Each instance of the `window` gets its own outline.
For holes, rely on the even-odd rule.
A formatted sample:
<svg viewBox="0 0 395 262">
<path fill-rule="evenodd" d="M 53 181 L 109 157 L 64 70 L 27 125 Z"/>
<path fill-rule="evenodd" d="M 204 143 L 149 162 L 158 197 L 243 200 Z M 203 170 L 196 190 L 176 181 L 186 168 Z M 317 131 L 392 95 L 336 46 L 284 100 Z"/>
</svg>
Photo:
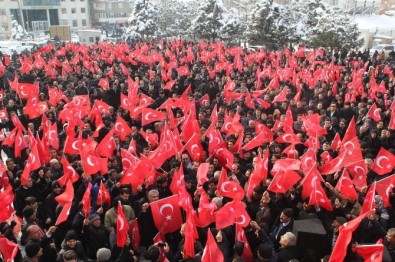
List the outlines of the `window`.
<svg viewBox="0 0 395 262">
<path fill-rule="evenodd" d="M 112 9 L 112 3 L 108 3 L 108 9 Z"/>
<path fill-rule="evenodd" d="M 68 20 L 67 19 L 63 19 L 60 21 L 60 25 L 69 25 Z"/>
<path fill-rule="evenodd" d="M 82 19 L 82 26 L 87 26 L 87 24 L 86 19 Z"/>
<path fill-rule="evenodd" d="M 0 15 L 6 15 L 6 9 L 0 9 Z"/>
<path fill-rule="evenodd" d="M 78 20 L 72 20 L 72 25 L 73 27 L 77 27 L 78 26 L 77 21 Z"/>
<path fill-rule="evenodd" d="M 123 8 L 123 3 L 118 3 L 118 8 L 121 9 Z"/>
<path fill-rule="evenodd" d="M 85 8 L 81 8 L 81 13 L 86 13 L 86 9 Z"/>
<path fill-rule="evenodd" d="M 90 43 L 94 43 L 94 37 L 89 37 L 89 41 Z"/>
<path fill-rule="evenodd" d="M 75 14 L 76 12 L 76 8 L 72 8 L 71 11 L 72 14 Z"/>
<path fill-rule="evenodd" d="M 62 8 L 61 11 L 62 14 L 67 14 L 67 9 L 66 8 Z"/>
</svg>

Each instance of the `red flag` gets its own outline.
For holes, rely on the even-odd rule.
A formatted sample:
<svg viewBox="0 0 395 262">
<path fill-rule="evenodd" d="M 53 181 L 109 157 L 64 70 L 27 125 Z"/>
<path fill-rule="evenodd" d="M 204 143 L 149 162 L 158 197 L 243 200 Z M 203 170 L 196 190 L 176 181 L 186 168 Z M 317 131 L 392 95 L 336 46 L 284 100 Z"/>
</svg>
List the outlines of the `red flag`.
<svg viewBox="0 0 395 262">
<path fill-rule="evenodd" d="M 201 163 L 198 168 L 196 177 L 198 181 L 198 186 L 200 186 L 204 184 L 204 183 L 208 181 L 207 175 L 209 168 L 210 163 Z"/>
<path fill-rule="evenodd" d="M 222 171 L 219 179 L 217 188 L 219 196 L 223 196 L 228 197 L 236 200 L 240 200 L 244 198 L 244 192 L 243 188 L 236 182 L 234 181 L 229 181 L 226 171 L 223 167 Z"/>
<path fill-rule="evenodd" d="M 194 246 L 196 239 L 198 239 L 197 231 L 196 230 L 196 226 L 193 220 L 193 217 L 192 212 L 188 212 L 186 218 L 185 226 L 184 231 L 185 240 L 183 249 L 184 257 L 185 258 L 195 258 L 195 250 Z"/>
<path fill-rule="evenodd" d="M 129 225 L 129 235 L 131 239 L 132 249 L 137 252 L 141 251 L 140 250 L 140 234 L 138 222 L 138 220 L 136 217 Z"/>
<path fill-rule="evenodd" d="M 340 170 L 343 166 L 343 162 L 346 156 L 346 152 L 343 152 L 343 153 L 337 156 L 337 157 L 321 166 L 319 170 L 320 170 L 321 174 L 325 175 L 326 174 L 331 174 L 336 172 Z"/>
<path fill-rule="evenodd" d="M 142 126 L 144 126 L 156 121 L 162 121 L 166 118 L 166 114 L 157 110 L 152 109 L 148 108 L 143 108 L 142 111 Z"/>
<path fill-rule="evenodd" d="M 266 148 L 264 156 L 262 157 L 260 151 L 258 154 L 255 165 L 250 177 L 245 185 L 245 193 L 248 197 L 252 197 L 253 189 L 258 186 L 259 186 L 260 182 L 266 179 L 268 174 L 268 164 L 269 150 L 267 149 Z"/>
<path fill-rule="evenodd" d="M 345 134 L 342 140 L 342 143 L 344 143 L 350 140 L 355 137 L 356 137 L 356 126 L 355 121 L 353 116 L 352 118 L 347 129 Z"/>
<path fill-rule="evenodd" d="M 179 190 L 185 189 L 185 183 L 184 178 L 183 165 L 181 164 L 179 168 L 180 169 L 175 170 L 173 176 L 170 186 L 170 189 L 173 194 L 177 194 L 181 191 Z"/>
<path fill-rule="evenodd" d="M 101 181 L 99 187 L 97 201 L 97 205 L 103 205 L 103 203 L 107 203 L 109 206 L 111 203 L 110 194 L 107 188 L 104 184 L 103 181 Z"/>
<path fill-rule="evenodd" d="M 117 246 L 119 247 L 124 247 L 127 239 L 127 235 L 129 230 L 129 224 L 125 216 L 121 202 L 119 200 L 117 210 L 116 233 L 117 239 Z"/>
<path fill-rule="evenodd" d="M 15 136 L 15 143 L 14 145 L 15 157 L 17 157 L 17 158 L 21 156 L 21 151 L 28 146 L 23 136 L 21 129 L 18 129 L 18 130 Z"/>
<path fill-rule="evenodd" d="M 295 170 L 299 170 L 301 165 L 301 163 L 299 159 L 296 159 L 287 158 L 283 159 L 280 159 L 276 160 L 271 171 L 273 173 L 271 174 L 275 174 L 277 170 L 278 171 Z"/>
<path fill-rule="evenodd" d="M 395 186 L 395 174 L 390 176 L 380 180 L 381 181 L 376 181 L 376 191 L 381 197 L 383 201 L 384 205 L 384 207 L 386 207 L 390 206 L 389 197 L 390 199 L 390 194 Z"/>
<path fill-rule="evenodd" d="M 372 163 L 371 169 L 375 172 L 380 175 L 384 175 L 388 173 L 392 172 L 395 166 L 395 155 L 394 155 L 390 152 L 384 148 L 382 147 L 376 157 L 373 164 Z"/>
<path fill-rule="evenodd" d="M 260 133 L 254 138 L 242 147 L 243 152 L 244 151 L 248 151 L 254 148 L 261 146 L 265 143 L 268 143 L 273 141 L 273 133 L 267 126 L 263 125 L 260 127 L 262 128 Z"/>
<path fill-rule="evenodd" d="M 243 229 L 240 225 L 236 225 L 235 239 L 236 241 L 244 243 L 244 247 L 243 251 L 242 256 L 246 262 L 253 262 L 254 260 L 250 245 L 249 246 L 248 240 Z"/>
<path fill-rule="evenodd" d="M 341 134 L 337 133 L 336 134 L 333 140 L 332 139 L 331 148 L 333 150 L 338 150 L 338 148 L 339 148 L 341 144 L 341 140 L 340 135 Z"/>
<path fill-rule="evenodd" d="M 108 78 L 100 78 L 99 82 L 98 83 L 99 86 L 104 90 L 108 90 L 109 88 L 109 82 Z"/>
<path fill-rule="evenodd" d="M 342 194 L 343 198 L 347 199 L 348 200 L 356 200 L 358 199 L 358 195 L 354 187 L 353 183 L 350 178 L 347 170 L 345 168 L 343 171 L 343 174 L 341 175 L 335 188 L 337 190 Z"/>
<path fill-rule="evenodd" d="M 57 151 L 59 148 L 59 139 L 57 127 L 57 123 L 56 122 L 52 125 L 50 125 L 47 135 L 48 135 L 48 139 L 49 145 L 56 149 Z"/>
<path fill-rule="evenodd" d="M 302 194 L 301 194 L 303 199 L 309 198 L 315 188 L 315 184 L 318 183 L 325 182 L 324 180 L 318 171 L 316 166 L 313 166 L 306 174 L 300 184 L 302 185 Z"/>
<path fill-rule="evenodd" d="M 101 174 L 104 174 L 108 172 L 107 158 L 101 158 L 90 153 L 86 152 L 83 150 L 80 151 L 81 161 L 85 174 L 95 175 L 99 170 Z"/>
<path fill-rule="evenodd" d="M 113 156 L 114 150 L 116 150 L 116 145 L 114 139 L 114 129 L 111 129 L 97 146 L 95 150 L 99 155 L 103 157 L 110 158 Z"/>
<path fill-rule="evenodd" d="M 278 171 L 276 175 L 274 177 L 267 190 L 272 191 L 270 192 L 284 193 L 286 192 L 302 178 L 299 175 L 299 174 L 292 170 L 287 170 L 285 171 Z"/>
<path fill-rule="evenodd" d="M 189 69 L 187 65 L 183 65 L 185 66 L 181 66 L 176 69 L 178 73 L 179 76 L 181 77 L 185 76 L 189 76 L 190 74 L 190 73 Z"/>
<path fill-rule="evenodd" d="M 321 184 L 316 182 L 314 185 L 314 189 L 311 194 L 309 203 L 308 204 L 313 206 L 317 205 L 324 208 L 329 211 L 332 211 L 333 209 L 331 202 L 326 195 L 323 188 L 322 188 Z"/>
<path fill-rule="evenodd" d="M 364 260 L 364 262 L 382 262 L 383 260 L 383 255 L 384 247 L 382 243 L 382 239 L 379 239 L 376 244 L 364 245 L 357 245 L 355 248 L 356 253 L 358 253 Z"/>
<path fill-rule="evenodd" d="M 201 107 L 202 106 L 207 102 L 210 102 L 210 100 L 208 95 L 207 93 L 201 97 L 198 101 Z"/>
<path fill-rule="evenodd" d="M 92 184 L 89 182 L 85 192 L 82 199 L 83 208 L 82 209 L 83 213 L 86 218 L 88 217 L 91 209 L 91 192 Z"/>
<path fill-rule="evenodd" d="M 10 262 L 14 261 L 14 259 L 18 252 L 19 248 L 18 249 L 18 244 L 11 241 L 6 238 L 2 235 L 0 233 L 0 252 L 3 258 L 3 261 L 6 262 Z"/>
<path fill-rule="evenodd" d="M 363 214 L 368 212 L 372 210 L 376 207 L 375 197 L 376 193 L 376 182 L 374 182 L 370 187 L 365 197 L 360 213 Z"/>
<path fill-rule="evenodd" d="M 125 149 L 121 149 L 122 168 L 124 170 L 125 170 L 132 167 L 137 165 L 140 160 L 135 156 L 130 153 Z"/>
<path fill-rule="evenodd" d="M 282 102 L 287 100 L 287 97 L 288 87 L 284 87 L 282 91 L 276 96 L 274 98 L 272 102 L 273 103 L 278 102 Z"/>
<path fill-rule="evenodd" d="M 75 170 L 70 164 L 66 158 L 65 156 L 62 156 L 61 162 L 63 169 L 63 176 L 57 180 L 57 181 L 62 188 L 70 178 L 72 183 L 74 183 L 79 180 L 79 176 Z"/>
<path fill-rule="evenodd" d="M 121 141 L 124 141 L 127 135 L 131 134 L 132 130 L 131 129 L 128 125 L 126 121 L 120 116 L 118 116 L 115 123 L 114 128 L 114 133 L 119 136 L 119 137 Z"/>
<path fill-rule="evenodd" d="M 55 227 L 56 226 L 67 220 L 70 213 L 70 210 L 72 205 L 72 201 L 70 201 L 63 206 L 62 210 L 59 215 L 55 223 Z"/>
<path fill-rule="evenodd" d="M 154 221 L 156 227 L 160 232 L 164 234 L 176 231 L 180 228 L 182 223 L 182 219 L 181 212 L 179 206 L 179 199 L 178 195 L 174 195 L 151 203 L 150 204 Z"/>
<path fill-rule="evenodd" d="M 300 161 L 301 159 L 301 170 L 305 173 L 307 173 L 313 166 L 317 164 L 316 160 L 316 156 L 315 152 L 311 149 L 309 149 L 301 156 Z"/>
<path fill-rule="evenodd" d="M 26 165 L 29 165 L 32 171 L 40 168 L 41 166 L 40 158 L 38 150 L 37 145 L 35 142 L 34 144 L 31 148 L 31 150 L 28 157 Z"/>
<path fill-rule="evenodd" d="M 61 194 L 55 197 L 55 199 L 58 203 L 59 205 L 64 206 L 68 203 L 73 201 L 74 195 L 74 189 L 72 184 L 70 180 L 68 180 L 66 184 L 66 186 L 65 191 Z"/>
<path fill-rule="evenodd" d="M 369 110 L 366 116 L 373 120 L 375 122 L 380 121 L 381 119 L 381 109 L 377 107 L 376 103 L 373 103 L 373 104 Z"/>
<path fill-rule="evenodd" d="M 330 258 L 329 262 L 343 262 L 345 257 L 347 253 L 348 244 L 350 243 L 352 236 L 352 234 L 356 229 L 359 225 L 362 220 L 363 219 L 369 214 L 367 213 L 361 213 L 358 217 L 344 224 L 339 227 L 339 235 L 337 239 Z"/>
<path fill-rule="evenodd" d="M 221 250 L 219 248 L 212 234 L 210 229 L 208 229 L 208 233 L 206 245 L 203 252 L 201 260 L 201 262 L 210 262 L 214 261 L 218 262 L 222 262 L 224 261 L 224 257 Z"/>
<path fill-rule="evenodd" d="M 0 221 L 5 221 L 9 219 L 12 215 L 14 212 L 13 206 L 12 206 L 14 199 L 14 195 L 13 190 L 11 184 L 9 184 L 1 191 L 0 192 L 0 211 L 1 209 L 0 216 Z"/>
<path fill-rule="evenodd" d="M 1 110 L 0 111 L 0 120 L 8 120 L 8 113 L 6 108 L 5 108 Z"/>
</svg>

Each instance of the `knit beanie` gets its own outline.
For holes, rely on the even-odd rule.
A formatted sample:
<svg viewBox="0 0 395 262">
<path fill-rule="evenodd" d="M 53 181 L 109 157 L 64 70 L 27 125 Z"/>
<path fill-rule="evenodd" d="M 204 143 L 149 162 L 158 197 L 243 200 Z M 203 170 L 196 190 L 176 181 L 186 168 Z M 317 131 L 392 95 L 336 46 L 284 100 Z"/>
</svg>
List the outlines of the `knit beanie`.
<svg viewBox="0 0 395 262">
<path fill-rule="evenodd" d="M 110 259 L 111 255 L 111 251 L 109 249 L 105 248 L 101 248 L 97 251 L 96 255 L 97 259 L 98 262 L 106 261 Z"/>
</svg>

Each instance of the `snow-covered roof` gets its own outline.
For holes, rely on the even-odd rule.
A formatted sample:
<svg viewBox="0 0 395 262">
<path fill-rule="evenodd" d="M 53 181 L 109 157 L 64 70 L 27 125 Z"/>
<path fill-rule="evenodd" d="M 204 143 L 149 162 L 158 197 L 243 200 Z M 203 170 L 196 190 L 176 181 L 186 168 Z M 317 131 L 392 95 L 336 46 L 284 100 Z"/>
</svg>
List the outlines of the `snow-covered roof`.
<svg viewBox="0 0 395 262">
<path fill-rule="evenodd" d="M 371 31 L 382 30 L 390 30 L 394 29 L 395 31 L 395 17 L 392 17 L 384 15 L 371 15 L 367 16 L 359 16 L 355 18 L 355 22 L 358 24 L 358 28 L 361 30 L 367 30 Z"/>
</svg>

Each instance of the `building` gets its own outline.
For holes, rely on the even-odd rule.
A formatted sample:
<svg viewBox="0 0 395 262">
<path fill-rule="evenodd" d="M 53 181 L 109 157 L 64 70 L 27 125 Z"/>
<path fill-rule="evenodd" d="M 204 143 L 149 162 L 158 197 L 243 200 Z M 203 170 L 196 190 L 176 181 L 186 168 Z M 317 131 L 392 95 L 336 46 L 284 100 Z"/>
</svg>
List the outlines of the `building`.
<svg viewBox="0 0 395 262">
<path fill-rule="evenodd" d="M 134 4 L 134 0 L 119 0 L 117 1 L 113 0 L 93 0 L 91 4 L 92 15 L 91 16 L 91 22 L 93 27 L 102 27 L 118 25 L 119 26 L 126 24 L 128 19 L 133 12 Z"/>
<path fill-rule="evenodd" d="M 60 4 L 59 21 L 59 25 L 69 25 L 71 28 L 71 30 L 84 29 L 91 27 L 91 22 L 90 20 L 91 16 L 90 3 L 89 5 L 90 0 L 60 0 L 61 6 Z"/>
</svg>

